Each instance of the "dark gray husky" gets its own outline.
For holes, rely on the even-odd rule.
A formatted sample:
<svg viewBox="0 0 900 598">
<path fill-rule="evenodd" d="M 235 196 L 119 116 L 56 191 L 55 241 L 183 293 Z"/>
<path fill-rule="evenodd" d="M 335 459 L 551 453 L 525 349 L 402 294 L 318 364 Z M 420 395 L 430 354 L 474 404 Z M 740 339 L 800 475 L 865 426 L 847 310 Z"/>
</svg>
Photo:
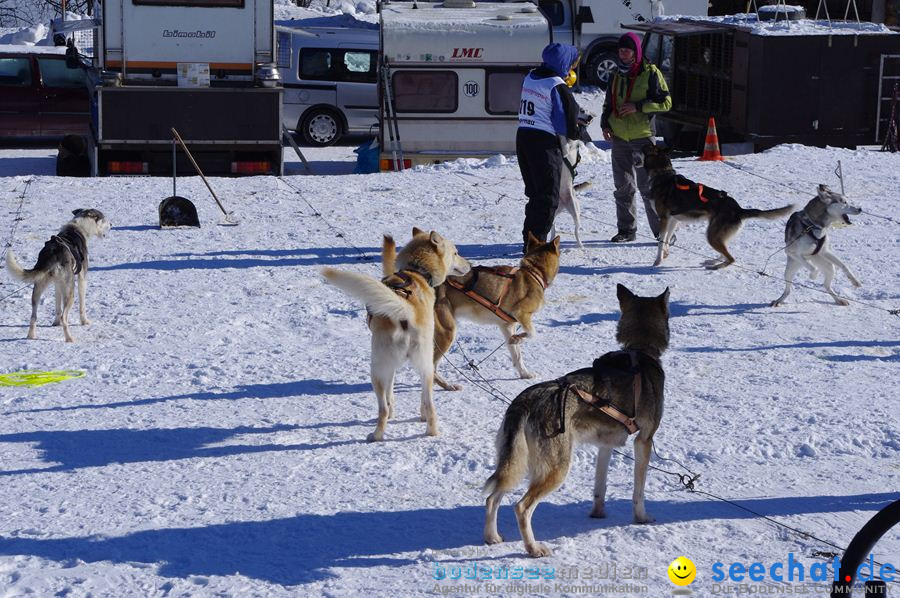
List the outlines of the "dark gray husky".
<svg viewBox="0 0 900 598">
<path fill-rule="evenodd" d="M 613 448 L 624 445 L 629 435 L 636 432 L 634 443 L 635 462 L 633 500 L 634 518 L 639 524 L 652 521 L 644 506 L 644 489 L 653 437 L 660 424 L 663 412 L 664 371 L 659 360 L 669 341 L 668 287 L 659 297 L 638 297 L 620 283 L 617 294 L 622 314 L 616 336 L 623 350 L 605 354 L 594 361 L 593 366 L 569 373 L 558 379 L 534 385 L 516 397 L 509 407 L 497 436 L 497 470 L 485 483 L 486 503 L 485 543 L 492 544 L 504 541 L 497 531 L 497 515 L 502 496 L 515 488 L 527 473 L 530 483 L 527 492 L 514 507 L 519 529 L 529 555 L 538 557 L 551 555 L 551 549 L 535 540 L 531 525 L 532 515 L 538 503 L 563 483 L 571 465 L 573 450 L 577 444 L 588 443 L 600 446 L 597 460 L 592 517 L 604 517 L 608 466 Z"/>
<path fill-rule="evenodd" d="M 27 338 L 35 339 L 37 312 L 41 296 L 47 286 L 53 281 L 56 291 L 56 313 L 54 325 L 62 324 L 66 342 L 73 342 L 68 325 L 68 313 L 74 303 L 75 276 L 78 276 L 79 306 L 82 325 L 90 324 L 86 312 L 85 297 L 88 263 L 87 240 L 93 236 L 103 237 L 110 230 L 110 223 L 100 211 L 95 209 L 77 209 L 72 212 L 74 217 L 46 242 L 39 254 L 37 262 L 33 268 L 25 270 L 19 264 L 11 249 L 7 253 L 6 260 L 7 266 L 13 276 L 20 280 L 34 283 L 32 295 L 32 310 Z"/>
</svg>

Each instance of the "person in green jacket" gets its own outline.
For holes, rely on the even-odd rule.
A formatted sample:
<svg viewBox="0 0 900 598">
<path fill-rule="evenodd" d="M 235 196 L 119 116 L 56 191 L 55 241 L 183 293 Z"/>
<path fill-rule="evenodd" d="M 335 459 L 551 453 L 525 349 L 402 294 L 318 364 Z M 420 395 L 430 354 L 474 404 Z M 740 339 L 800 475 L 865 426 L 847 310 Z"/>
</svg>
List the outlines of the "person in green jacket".
<svg viewBox="0 0 900 598">
<path fill-rule="evenodd" d="M 612 76 L 607 89 L 601 120 L 602 131 L 605 139 L 612 142 L 612 153 L 611 158 L 615 191 L 618 232 L 610 241 L 615 242 L 629 242 L 635 239 L 637 227 L 635 197 L 636 186 L 642 196 L 649 224 L 654 237 L 659 234 L 659 219 L 655 211 L 651 195 L 648 176 L 644 168 L 634 166 L 641 163 L 642 147 L 653 142 L 650 118 L 656 113 L 665 112 L 671 109 L 672 101 L 664 78 L 656 66 L 643 60 L 641 42 L 636 33 L 628 32 L 621 37 L 618 44 L 619 71 Z"/>
</svg>

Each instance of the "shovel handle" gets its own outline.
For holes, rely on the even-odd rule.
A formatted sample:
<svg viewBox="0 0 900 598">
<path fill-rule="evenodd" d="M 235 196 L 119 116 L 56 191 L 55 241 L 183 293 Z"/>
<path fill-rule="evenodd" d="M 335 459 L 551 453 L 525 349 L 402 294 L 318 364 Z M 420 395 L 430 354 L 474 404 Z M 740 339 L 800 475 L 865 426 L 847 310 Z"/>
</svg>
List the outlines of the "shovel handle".
<svg viewBox="0 0 900 598">
<path fill-rule="evenodd" d="M 172 133 L 185 152 L 190 161 L 208 189 L 220 209 L 227 218 L 228 214 L 221 203 L 213 190 L 190 152 L 179 134 L 175 128 L 171 128 Z"/>
</svg>

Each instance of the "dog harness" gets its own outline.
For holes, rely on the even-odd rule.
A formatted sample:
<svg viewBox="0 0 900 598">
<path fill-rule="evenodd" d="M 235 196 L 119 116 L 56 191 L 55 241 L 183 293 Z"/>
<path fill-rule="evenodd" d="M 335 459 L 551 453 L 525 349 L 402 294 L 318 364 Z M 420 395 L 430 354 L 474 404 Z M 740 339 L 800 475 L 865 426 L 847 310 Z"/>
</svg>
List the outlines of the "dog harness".
<svg viewBox="0 0 900 598">
<path fill-rule="evenodd" d="M 675 189 L 683 191 L 689 191 L 695 188 L 699 199 L 702 203 L 708 203 L 711 199 L 721 197 L 722 192 L 718 190 L 710 190 L 716 193 L 710 197 L 703 193 L 705 189 L 704 184 L 696 183 L 680 175 L 675 175 L 674 185 Z"/>
<path fill-rule="evenodd" d="M 573 392 L 579 399 L 617 421 L 627 429 L 630 435 L 639 431 L 639 427 L 633 418 L 611 404 L 611 391 L 607 381 L 605 397 L 584 390 L 573 384 L 565 385 L 558 395 L 560 420 L 560 433 L 565 433 L 565 401 L 569 392 Z M 632 366 L 626 370 L 600 364 L 603 370 L 620 375 L 625 374 L 633 376 L 632 386 L 634 399 L 634 411 L 636 415 L 642 391 L 642 377 L 639 365 L 639 356 L 641 352 L 634 350 L 610 352 L 605 355 L 628 355 Z"/>
<path fill-rule="evenodd" d="M 817 255 L 824 245 L 826 238 L 825 229 L 820 225 L 816 224 L 808 213 L 805 208 L 799 214 L 800 225 L 804 228 L 804 233 L 809 235 L 815 240 L 816 244 L 815 248 L 811 255 Z"/>
<path fill-rule="evenodd" d="M 510 284 L 516 273 L 521 270 L 530 275 L 545 291 L 548 286 L 544 278 L 538 270 L 529 266 L 518 267 L 500 266 L 495 267 L 485 266 L 476 266 L 471 269 L 472 274 L 468 281 L 464 284 L 453 278 L 448 277 L 446 282 L 451 287 L 461 292 L 474 301 L 489 310 L 505 322 L 510 323 L 517 323 L 516 318 L 502 309 L 500 305 L 508 292 Z M 474 289 L 481 274 L 488 274 L 498 276 L 504 279 L 504 283 L 496 302 L 494 302 L 480 294 Z"/>
<path fill-rule="evenodd" d="M 66 227 L 56 235 L 51 236 L 51 240 L 46 243 L 55 243 L 64 247 L 69 251 L 74 260 L 73 273 L 78 274 L 82 269 L 85 256 L 83 249 L 86 245 L 85 237 L 73 226 L 71 227 Z"/>
<path fill-rule="evenodd" d="M 412 284 L 412 278 L 407 271 L 416 273 L 422 276 L 431 287 L 432 285 L 432 278 L 430 274 L 422 268 L 416 265 L 411 265 L 382 279 L 381 282 L 399 296 L 405 299 L 409 299 L 413 291 L 409 288 Z M 372 322 L 372 314 L 367 307 L 367 324 Z M 400 324 L 405 330 L 407 325 L 406 321 L 401 321 Z"/>
</svg>

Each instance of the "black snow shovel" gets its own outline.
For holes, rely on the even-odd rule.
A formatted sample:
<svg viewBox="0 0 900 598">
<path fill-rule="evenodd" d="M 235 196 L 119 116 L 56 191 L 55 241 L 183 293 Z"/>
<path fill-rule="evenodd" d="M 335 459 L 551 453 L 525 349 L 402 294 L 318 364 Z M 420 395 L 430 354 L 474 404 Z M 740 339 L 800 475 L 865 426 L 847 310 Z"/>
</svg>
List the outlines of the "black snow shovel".
<svg viewBox="0 0 900 598">
<path fill-rule="evenodd" d="M 188 227 L 200 227 L 198 215 L 196 208 L 192 202 L 186 198 L 177 195 L 176 186 L 176 149 L 175 140 L 173 137 L 172 144 L 172 176 L 173 192 L 172 196 L 163 199 L 158 208 L 159 216 L 159 224 L 160 228 L 185 226 Z"/>
</svg>

